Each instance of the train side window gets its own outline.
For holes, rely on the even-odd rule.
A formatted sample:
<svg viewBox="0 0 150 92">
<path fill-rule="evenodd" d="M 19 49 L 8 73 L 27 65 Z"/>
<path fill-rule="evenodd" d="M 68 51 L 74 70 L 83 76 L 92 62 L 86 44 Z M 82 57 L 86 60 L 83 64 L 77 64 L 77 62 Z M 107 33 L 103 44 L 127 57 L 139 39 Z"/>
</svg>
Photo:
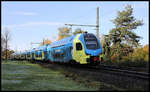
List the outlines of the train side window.
<svg viewBox="0 0 150 92">
<path fill-rule="evenodd" d="M 29 54 L 28 52 L 27 57 L 30 57 L 30 53 Z"/>
<path fill-rule="evenodd" d="M 42 52 L 40 52 L 39 55 L 39 57 L 42 57 Z"/>
<path fill-rule="evenodd" d="M 39 57 L 38 51 L 36 51 L 36 57 Z"/>
<path fill-rule="evenodd" d="M 81 43 L 76 43 L 76 50 L 82 50 L 82 46 Z"/>
<path fill-rule="evenodd" d="M 36 57 L 38 57 L 38 53 L 36 53 Z"/>
<path fill-rule="evenodd" d="M 73 49 L 72 45 L 70 48 L 70 51 L 74 50 Z"/>
</svg>

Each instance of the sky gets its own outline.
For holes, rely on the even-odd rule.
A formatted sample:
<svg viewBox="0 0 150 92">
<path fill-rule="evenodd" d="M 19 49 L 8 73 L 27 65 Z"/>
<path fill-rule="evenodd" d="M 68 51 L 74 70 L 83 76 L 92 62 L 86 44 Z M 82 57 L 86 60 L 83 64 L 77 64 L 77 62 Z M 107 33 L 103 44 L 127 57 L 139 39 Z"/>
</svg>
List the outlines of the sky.
<svg viewBox="0 0 150 92">
<path fill-rule="evenodd" d="M 116 18 L 117 14 L 117 11 L 123 11 L 126 5 L 129 4 L 133 7 L 133 16 L 138 20 L 143 20 L 144 25 L 137 27 L 137 29 L 133 31 L 138 35 L 142 37 L 142 39 L 140 39 L 140 44 L 144 46 L 144 45 L 149 44 L 149 9 L 149 3 L 145 1 L 113 1 L 92 1 L 77 1 L 70 1 L 72 2 L 66 1 L 61 1 L 63 2 L 57 1 L 43 1 L 45 2 L 39 1 L 7 1 L 2 1 L 1 10 L 1 35 L 4 33 L 6 26 L 10 32 L 11 36 L 11 39 L 9 44 L 9 48 L 16 51 L 21 51 L 28 50 L 34 47 L 34 48 L 38 47 L 39 44 L 32 44 L 31 46 L 31 42 L 34 43 L 38 43 L 43 41 L 43 39 L 49 39 L 53 41 L 56 41 L 58 37 L 58 29 L 61 27 L 70 27 L 63 24 L 75 24 L 92 25 L 96 25 L 96 8 L 99 7 L 99 25 L 100 25 L 99 29 L 100 37 L 102 34 L 107 35 L 112 28 L 115 28 L 115 26 L 112 22 L 112 20 Z M 85 30 L 90 33 L 96 34 L 96 31 L 94 27 L 90 27 L 72 26 L 73 33 L 75 29 L 80 28 L 83 30 Z"/>
</svg>

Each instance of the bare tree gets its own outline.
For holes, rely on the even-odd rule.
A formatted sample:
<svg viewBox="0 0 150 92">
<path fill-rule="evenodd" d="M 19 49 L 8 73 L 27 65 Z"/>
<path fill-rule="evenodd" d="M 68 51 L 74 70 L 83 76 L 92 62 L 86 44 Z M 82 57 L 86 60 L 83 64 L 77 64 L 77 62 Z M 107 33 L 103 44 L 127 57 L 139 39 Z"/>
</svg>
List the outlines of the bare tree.
<svg viewBox="0 0 150 92">
<path fill-rule="evenodd" d="M 2 53 L 4 51 L 5 41 L 4 37 L 5 36 L 1 35 L 1 47 Z"/>
<path fill-rule="evenodd" d="M 6 62 L 7 60 L 8 54 L 7 53 L 9 44 L 7 43 L 9 42 L 11 37 L 10 36 L 10 32 L 7 27 L 4 29 L 4 34 L 3 39 L 2 39 L 4 43 L 3 43 L 5 47 L 4 49 L 6 52 L 5 54 L 6 58 Z"/>
</svg>

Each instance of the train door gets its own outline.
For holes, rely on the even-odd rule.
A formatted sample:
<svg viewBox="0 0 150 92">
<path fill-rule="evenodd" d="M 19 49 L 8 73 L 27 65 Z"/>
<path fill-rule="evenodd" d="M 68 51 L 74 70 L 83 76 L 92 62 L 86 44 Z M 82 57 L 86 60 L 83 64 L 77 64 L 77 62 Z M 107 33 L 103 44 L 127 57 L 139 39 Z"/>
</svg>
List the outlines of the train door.
<svg viewBox="0 0 150 92">
<path fill-rule="evenodd" d="M 47 51 L 44 51 L 44 59 L 46 62 L 47 58 Z"/>
<path fill-rule="evenodd" d="M 74 54 L 73 56 L 73 47 L 71 45 L 70 50 L 71 56 L 73 59 Z"/>
<path fill-rule="evenodd" d="M 76 60 L 76 62 L 80 63 L 78 62 L 82 61 L 82 53 L 83 47 L 81 43 L 79 42 L 78 42 L 74 44 L 75 46 L 74 47 L 76 48 L 72 49 L 75 51 L 73 51 L 74 55 L 73 53 L 74 57 L 74 60 Z"/>
<path fill-rule="evenodd" d="M 39 53 L 40 60 L 44 60 L 44 51 L 40 50 Z"/>
<path fill-rule="evenodd" d="M 34 52 L 32 52 L 32 59 L 33 61 L 35 57 L 34 56 Z"/>
</svg>

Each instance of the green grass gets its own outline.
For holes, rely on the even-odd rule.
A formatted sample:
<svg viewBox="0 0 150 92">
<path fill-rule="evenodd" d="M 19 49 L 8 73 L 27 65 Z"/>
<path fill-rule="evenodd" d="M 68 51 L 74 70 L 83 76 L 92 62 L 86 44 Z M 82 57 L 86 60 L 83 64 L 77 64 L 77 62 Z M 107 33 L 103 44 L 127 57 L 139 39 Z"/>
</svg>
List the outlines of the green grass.
<svg viewBox="0 0 150 92">
<path fill-rule="evenodd" d="M 59 90 L 72 91 L 89 90 L 98 90 L 98 88 L 90 88 L 85 86 L 84 84 L 74 81 L 70 78 L 66 77 L 59 71 L 52 70 L 50 69 L 44 68 L 37 64 L 32 64 L 28 62 L 24 61 L 23 62 L 15 61 L 7 61 L 9 62 L 4 62 L 1 64 L 2 68 L 2 87 L 1 85 L 3 92 L 4 90 L 9 91 L 9 90 L 14 91 L 39 91 L 44 90 L 42 91 L 51 90 Z"/>
</svg>

